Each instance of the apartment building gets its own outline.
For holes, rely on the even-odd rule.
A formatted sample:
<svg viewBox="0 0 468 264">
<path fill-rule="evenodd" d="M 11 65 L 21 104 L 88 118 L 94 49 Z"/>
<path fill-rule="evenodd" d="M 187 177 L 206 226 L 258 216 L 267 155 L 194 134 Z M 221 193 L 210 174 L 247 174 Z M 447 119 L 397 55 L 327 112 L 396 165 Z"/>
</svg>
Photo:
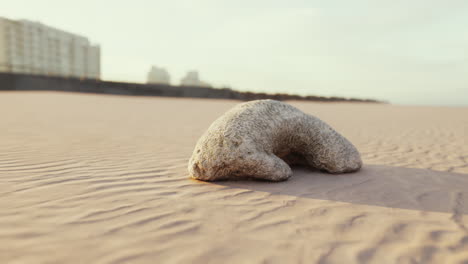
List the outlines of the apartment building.
<svg viewBox="0 0 468 264">
<path fill-rule="evenodd" d="M 150 70 L 147 75 L 147 83 L 150 84 L 170 84 L 170 75 L 166 69 L 165 68 L 161 68 L 156 66 L 152 66 Z"/>
<path fill-rule="evenodd" d="M 97 45 L 92 45 L 86 37 L 81 36 L 63 31 L 40 23 L 26 20 L 12 20 L 0 17 L 0 72 L 24 73 L 41 75 L 95 79 L 100 79 L 100 47 Z"/>
<path fill-rule="evenodd" d="M 181 79 L 180 84 L 182 86 L 193 86 L 206 87 L 210 87 L 212 86 L 208 83 L 201 80 L 200 79 L 198 71 L 188 71 L 185 76 Z"/>
</svg>

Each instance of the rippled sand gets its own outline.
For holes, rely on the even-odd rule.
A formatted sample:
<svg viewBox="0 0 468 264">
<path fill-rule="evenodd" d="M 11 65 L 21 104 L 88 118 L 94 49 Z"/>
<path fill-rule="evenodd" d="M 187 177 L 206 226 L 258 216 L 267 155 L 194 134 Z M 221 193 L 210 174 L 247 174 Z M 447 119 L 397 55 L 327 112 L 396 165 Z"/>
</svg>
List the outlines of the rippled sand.
<svg viewBox="0 0 468 264">
<path fill-rule="evenodd" d="M 320 263 L 449 263 L 468 264 L 468 108 L 416 107 L 367 104 L 331 104 L 291 102 L 295 106 L 326 121 L 353 142 L 362 153 L 365 165 L 359 173 L 343 175 L 331 175 L 296 168 L 290 181 L 279 183 L 257 182 L 229 182 L 205 183 L 187 179 L 186 165 L 197 139 L 217 117 L 239 102 L 222 100 L 128 97 L 45 92 L 1 92 L 0 100 L 0 263 Z"/>
</svg>

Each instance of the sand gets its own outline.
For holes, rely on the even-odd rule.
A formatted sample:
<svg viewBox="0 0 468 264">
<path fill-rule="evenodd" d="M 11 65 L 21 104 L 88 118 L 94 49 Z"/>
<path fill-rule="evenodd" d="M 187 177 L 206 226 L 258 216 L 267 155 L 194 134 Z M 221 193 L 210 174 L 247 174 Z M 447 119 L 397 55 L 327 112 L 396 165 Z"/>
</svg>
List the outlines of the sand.
<svg viewBox="0 0 468 264">
<path fill-rule="evenodd" d="M 289 102 L 297 107 L 326 121 L 355 144 L 363 156 L 364 166 L 360 172 L 354 174 L 331 175 L 296 167 L 290 181 L 278 183 L 248 181 L 207 183 L 188 179 L 187 162 L 198 138 L 218 116 L 239 102 L 223 100 L 133 97 L 46 92 L 1 92 L 0 97 L 0 263 L 320 263 L 468 263 L 468 108 L 418 107 L 369 104 Z"/>
</svg>

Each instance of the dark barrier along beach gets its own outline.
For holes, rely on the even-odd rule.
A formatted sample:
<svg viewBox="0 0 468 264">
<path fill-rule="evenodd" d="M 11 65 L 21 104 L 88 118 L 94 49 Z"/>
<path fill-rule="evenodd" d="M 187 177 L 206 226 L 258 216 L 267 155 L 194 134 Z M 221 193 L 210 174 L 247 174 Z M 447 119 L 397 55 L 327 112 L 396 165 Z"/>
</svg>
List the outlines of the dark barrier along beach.
<svg viewBox="0 0 468 264">
<path fill-rule="evenodd" d="M 246 101 L 263 99 L 286 100 L 297 100 L 327 102 L 359 102 L 382 103 L 381 101 L 369 99 L 361 99 L 338 97 L 304 96 L 285 94 L 274 94 L 247 92 L 236 91 L 229 88 L 219 88 L 188 86 L 180 86 L 160 84 L 147 84 L 105 81 L 85 79 L 57 77 L 34 75 L 11 73 L 0 73 L 0 90 L 29 91 L 55 91 L 74 92 L 106 94 L 144 96 L 178 97 L 199 98 L 230 99 Z"/>
</svg>

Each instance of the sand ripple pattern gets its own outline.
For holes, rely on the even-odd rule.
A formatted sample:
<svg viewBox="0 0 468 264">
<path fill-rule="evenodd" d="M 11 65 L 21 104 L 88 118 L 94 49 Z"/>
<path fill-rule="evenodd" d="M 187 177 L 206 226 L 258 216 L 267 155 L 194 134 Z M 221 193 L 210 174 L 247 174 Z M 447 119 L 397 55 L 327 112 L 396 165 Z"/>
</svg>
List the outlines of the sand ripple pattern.
<svg viewBox="0 0 468 264">
<path fill-rule="evenodd" d="M 238 102 L 233 101 L 127 97 L 45 92 L 1 92 L 0 109 L 2 113 L 0 150 L 0 263 L 320 263 L 468 263 L 468 108 L 419 107 L 355 104 L 292 103 L 302 110 L 315 115 L 329 123 L 354 143 L 362 153 L 366 166 L 357 174 L 333 176 L 296 167 L 290 181 L 277 184 L 262 182 L 230 182 L 208 183 L 187 179 L 186 165 L 197 139 L 215 118 Z"/>
</svg>

